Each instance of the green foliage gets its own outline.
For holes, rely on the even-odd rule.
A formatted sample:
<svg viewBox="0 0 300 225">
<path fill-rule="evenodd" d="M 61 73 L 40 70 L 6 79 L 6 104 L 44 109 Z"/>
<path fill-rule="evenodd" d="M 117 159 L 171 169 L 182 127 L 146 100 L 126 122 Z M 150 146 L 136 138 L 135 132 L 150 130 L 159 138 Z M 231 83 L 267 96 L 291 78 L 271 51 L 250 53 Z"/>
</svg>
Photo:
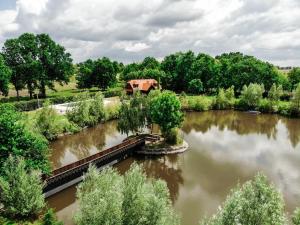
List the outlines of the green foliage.
<svg viewBox="0 0 300 225">
<path fill-rule="evenodd" d="M 104 112 L 105 110 L 105 121 L 114 120 L 112 119 L 117 119 L 119 118 L 120 106 L 119 104 L 114 104 L 106 106 Z"/>
<path fill-rule="evenodd" d="M 190 96 L 188 97 L 182 98 L 181 103 L 182 101 L 183 107 L 183 109 L 197 111 L 205 111 L 211 109 L 213 104 L 213 100 L 207 97 L 203 96 Z"/>
<path fill-rule="evenodd" d="M 163 135 L 165 135 L 169 133 L 173 128 L 180 127 L 183 121 L 183 114 L 181 110 L 181 104 L 179 100 L 176 95 L 172 92 L 168 91 L 163 91 L 161 94 L 156 97 L 153 98 L 150 102 L 150 117 L 153 122 L 159 125 L 162 131 Z"/>
<path fill-rule="evenodd" d="M 44 107 L 36 113 L 35 120 L 35 125 L 38 131 L 39 132 L 49 140 L 52 140 L 57 138 L 59 134 L 66 133 L 66 132 L 73 133 L 79 131 L 79 127 L 75 124 L 69 122 L 66 117 L 63 116 L 58 114 L 55 109 L 51 108 L 49 101 L 48 101 L 44 103 Z"/>
<path fill-rule="evenodd" d="M 297 86 L 300 82 L 300 68 L 294 68 L 288 73 L 288 77 L 291 84 L 292 89 L 295 88 L 297 88 Z"/>
<path fill-rule="evenodd" d="M 73 68 L 71 55 L 65 51 L 65 48 L 56 43 L 46 34 L 38 34 L 36 35 L 28 33 L 24 33 L 19 37 L 15 39 L 9 39 L 4 44 L 3 51 L 3 55 L 7 64 L 12 69 L 12 75 L 11 80 L 17 92 L 26 86 L 32 98 L 33 92 L 37 87 L 40 91 L 42 97 L 46 97 L 46 85 L 51 89 L 54 88 L 54 81 L 62 83 L 67 83 L 70 77 L 73 73 Z"/>
<path fill-rule="evenodd" d="M 146 113 L 147 106 L 146 105 L 146 99 L 138 92 L 136 92 L 132 97 L 129 102 L 122 100 L 122 103 L 119 112 L 118 129 L 121 133 L 125 133 L 127 136 L 130 132 L 135 133 L 139 132 L 143 129 L 145 125 L 147 120 Z"/>
<path fill-rule="evenodd" d="M 77 225 L 84 225 L 88 224 L 125 225 L 171 225 L 178 224 L 178 218 L 174 213 L 170 202 L 168 189 L 164 181 L 148 181 L 145 175 L 139 166 L 133 165 L 127 173 L 123 176 L 119 175 L 116 171 L 110 168 L 106 169 L 99 173 L 95 167 L 91 167 L 85 177 L 83 182 L 79 186 L 77 192 L 77 197 L 79 201 L 79 210 L 75 217 L 75 221 Z"/>
<path fill-rule="evenodd" d="M 19 218 L 17 217 L 27 218 L 38 215 L 45 206 L 44 197 L 42 190 L 42 185 L 40 179 L 39 173 L 33 172 L 28 173 L 26 169 L 26 162 L 22 159 L 14 159 L 11 155 L 4 164 L 3 169 L 3 176 L 0 177 L 0 185 L 1 193 L 0 202 L 3 206 L 4 213 L 12 218 Z"/>
<path fill-rule="evenodd" d="M 283 94 L 283 89 L 281 85 L 277 86 L 276 86 L 275 82 L 270 89 L 268 93 L 268 97 L 272 102 L 276 102 L 280 100 L 280 99 Z"/>
<path fill-rule="evenodd" d="M 273 185 L 269 184 L 265 176 L 261 175 L 257 175 L 253 181 L 247 181 L 244 185 L 233 190 L 226 200 L 222 207 L 212 218 L 207 221 L 204 221 L 200 224 L 207 225 L 230 225 L 234 224 L 247 225 L 270 224 L 275 225 L 280 225 L 285 224 L 286 220 L 284 212 L 284 204 L 283 199 L 281 195 L 276 189 Z"/>
<path fill-rule="evenodd" d="M 48 154 L 48 148 L 47 141 L 43 137 L 35 135 L 26 128 L 24 124 L 20 123 L 22 118 L 20 113 L 16 112 L 12 106 L 8 105 L 0 105 L 0 173 L 2 173 L 2 169 L 4 161 L 8 158 L 9 155 L 16 156 L 22 156 L 24 159 L 28 168 L 37 169 L 43 170 L 41 171 L 48 174 L 49 171 Z"/>
<path fill-rule="evenodd" d="M 183 140 L 181 136 L 180 138 L 179 131 L 177 128 L 174 128 L 170 130 L 165 136 L 166 143 L 171 145 L 175 145 L 182 144 Z"/>
<path fill-rule="evenodd" d="M 293 96 L 291 106 L 291 114 L 294 116 L 299 116 L 300 114 L 300 82 L 295 90 L 294 89 Z"/>
<path fill-rule="evenodd" d="M 78 98 L 70 110 L 67 111 L 67 118 L 72 122 L 76 124 L 81 127 L 90 126 L 91 126 L 95 125 L 103 120 L 104 120 L 105 116 L 103 100 L 103 96 L 101 93 L 97 93 L 94 97 L 90 98 L 91 97 L 87 95 L 79 96 Z"/>
<path fill-rule="evenodd" d="M 54 211 L 52 209 L 48 209 L 44 216 L 43 217 L 41 223 L 41 225 L 63 225 L 63 223 L 58 221 L 57 221 Z"/>
<path fill-rule="evenodd" d="M 203 85 L 200 79 L 194 79 L 190 81 L 188 85 L 188 92 L 192 94 L 199 94 L 203 92 Z"/>
<path fill-rule="evenodd" d="M 261 99 L 258 106 L 258 110 L 261 112 L 266 113 L 270 113 L 277 112 L 278 108 L 277 110 L 277 103 L 276 101 L 273 105 L 273 102 L 271 100 L 267 99 Z"/>
<path fill-rule="evenodd" d="M 11 70 L 6 66 L 2 55 L 0 53 L 0 93 L 1 91 L 3 95 L 6 96 L 8 95 L 9 88 L 9 84 L 11 76 Z"/>
<path fill-rule="evenodd" d="M 256 84 L 252 84 L 252 83 L 248 85 L 250 86 L 244 86 L 242 91 L 241 94 L 241 101 L 245 103 L 249 110 L 250 109 L 255 109 L 258 105 L 260 101 L 263 97 L 264 90 L 264 86 L 262 85 Z"/>
<path fill-rule="evenodd" d="M 117 80 L 116 76 L 119 71 L 119 69 L 115 66 L 117 62 L 112 62 L 111 60 L 106 57 L 104 57 L 94 61 L 90 59 L 82 63 L 78 64 L 78 73 L 76 77 L 77 81 L 77 84 L 79 88 L 86 88 L 97 87 L 103 89 L 105 89 L 115 84 Z"/>
<path fill-rule="evenodd" d="M 214 104 L 214 108 L 219 109 L 229 109 L 233 108 L 234 102 L 234 88 L 233 86 L 231 87 L 224 91 L 224 90 L 222 87 L 219 91 L 213 104 Z"/>
<path fill-rule="evenodd" d="M 297 208 L 294 212 L 292 216 L 292 221 L 294 225 L 300 225 L 300 208 Z"/>
</svg>

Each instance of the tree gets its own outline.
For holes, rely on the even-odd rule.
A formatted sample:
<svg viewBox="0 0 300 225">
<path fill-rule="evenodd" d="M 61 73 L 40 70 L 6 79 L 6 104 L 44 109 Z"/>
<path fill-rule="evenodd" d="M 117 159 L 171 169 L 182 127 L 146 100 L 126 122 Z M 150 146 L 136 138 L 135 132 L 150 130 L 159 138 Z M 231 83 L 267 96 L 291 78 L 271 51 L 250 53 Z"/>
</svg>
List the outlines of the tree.
<svg viewBox="0 0 300 225">
<path fill-rule="evenodd" d="M 293 92 L 293 96 L 291 106 L 291 111 L 292 115 L 295 115 L 296 116 L 300 114 L 300 82 L 297 87 Z"/>
<path fill-rule="evenodd" d="M 283 89 L 281 85 L 277 86 L 276 85 L 275 83 L 274 83 L 268 93 L 268 98 L 273 102 L 277 102 L 281 99 L 280 98 L 283 94 Z"/>
<path fill-rule="evenodd" d="M 11 78 L 11 82 L 14 86 L 17 93 L 17 97 L 19 100 L 19 91 L 25 87 L 25 77 L 22 70 L 23 60 L 21 53 L 21 49 L 20 47 L 19 40 L 17 39 L 10 39 L 6 40 L 3 47 L 3 51 L 2 53 L 5 60 L 6 64 L 12 71 Z"/>
<path fill-rule="evenodd" d="M 7 105 L 0 105 L 0 174 L 2 173 L 5 160 L 10 156 L 8 155 L 16 156 L 20 156 L 24 158 L 27 168 L 38 169 L 45 173 L 49 173 L 50 168 L 48 158 L 48 145 L 46 140 L 42 137 L 34 134 L 27 129 L 21 121 L 22 117 L 20 113 L 16 112 L 13 106 Z"/>
<path fill-rule="evenodd" d="M 93 224 L 98 225 L 104 224 L 109 225 L 158 225 L 162 224 L 169 225 L 173 225 L 178 224 L 178 218 L 173 211 L 169 196 L 169 192 L 166 183 L 162 181 L 148 181 L 145 175 L 140 167 L 134 164 L 124 176 L 119 175 L 114 169 L 110 168 L 103 170 L 100 174 L 95 167 L 90 167 L 88 172 L 85 176 L 84 180 L 79 186 L 77 192 L 77 196 L 79 203 L 79 210 L 75 217 L 75 221 L 77 225 Z"/>
<path fill-rule="evenodd" d="M 86 88 L 97 87 L 101 89 L 105 89 L 113 85 L 116 81 L 116 76 L 117 74 L 119 69 L 116 67 L 116 63 L 111 61 L 106 56 L 102 58 L 94 61 L 90 59 L 78 65 L 79 69 L 78 68 L 79 71 L 76 77 L 78 82 L 77 83 L 79 88 Z"/>
<path fill-rule="evenodd" d="M 300 83 L 300 68 L 294 68 L 288 73 L 288 77 L 290 82 L 292 86 L 292 89 L 297 87 L 298 83 Z"/>
<path fill-rule="evenodd" d="M 146 57 L 140 65 L 140 70 L 149 69 L 159 69 L 160 65 L 160 63 L 153 57 Z"/>
<path fill-rule="evenodd" d="M 26 164 L 24 160 L 19 158 L 15 159 L 11 155 L 4 164 L 3 171 L 3 176 L 0 177 L 0 187 L 1 193 L 0 202 L 3 206 L 3 210 L 9 217 L 14 218 L 20 217 L 25 218 L 29 218 L 38 215 L 45 206 L 44 196 L 42 189 L 42 185 L 39 174 L 37 171 L 27 172 L 26 168 Z"/>
<path fill-rule="evenodd" d="M 256 84 L 252 84 L 252 83 L 248 86 L 244 85 L 244 86 L 241 93 L 241 101 L 242 101 L 251 109 L 255 109 L 255 107 L 257 107 L 260 101 L 263 97 L 264 90 L 264 86 L 262 85 Z"/>
<path fill-rule="evenodd" d="M 101 93 L 97 93 L 92 99 L 89 95 L 83 95 L 78 97 L 72 108 L 67 111 L 67 118 L 72 122 L 76 124 L 81 127 L 97 125 L 96 124 L 102 121 L 105 117 L 103 98 L 103 96 Z"/>
<path fill-rule="evenodd" d="M 249 181 L 245 183 L 242 187 L 238 187 L 230 192 L 231 193 L 227 198 L 221 209 L 210 219 L 208 221 L 204 221 L 200 224 L 207 225 L 231 225 L 233 224 L 250 225 L 266 224 L 279 225 L 285 224 L 286 220 L 284 212 L 284 204 L 283 199 L 281 195 L 276 189 L 273 185 L 269 184 L 266 177 L 262 175 L 257 175 L 253 181 Z"/>
<path fill-rule="evenodd" d="M 147 121 L 146 112 L 147 107 L 146 104 L 146 99 L 138 92 L 136 92 L 130 100 L 129 103 L 126 101 L 122 100 L 121 108 L 120 108 L 119 112 L 118 129 L 121 133 L 125 133 L 127 136 L 130 132 L 135 133 L 140 132 L 145 126 Z"/>
<path fill-rule="evenodd" d="M 11 77 L 11 71 L 5 64 L 5 62 L 2 55 L 0 53 L 0 93 L 1 91 L 3 95 L 6 96 L 8 95 L 9 88 L 9 84 Z"/>
<path fill-rule="evenodd" d="M 44 216 L 43 216 L 42 220 L 41 225 L 63 225 L 63 223 L 58 221 L 57 220 L 54 212 L 53 209 L 48 209 Z"/>
<path fill-rule="evenodd" d="M 199 79 L 194 79 L 190 81 L 188 85 L 188 92 L 192 94 L 199 94 L 203 92 L 203 85 L 201 80 Z"/>
<path fill-rule="evenodd" d="M 231 109 L 233 107 L 234 103 L 234 89 L 233 85 L 232 87 L 225 90 L 225 92 L 223 88 L 222 87 L 219 91 L 216 97 L 216 99 L 214 103 L 214 107 L 217 109 Z"/>
<path fill-rule="evenodd" d="M 163 91 L 161 94 L 156 97 L 153 98 L 150 103 L 150 116 L 152 121 L 160 126 L 162 133 L 164 137 L 167 137 L 171 130 L 178 127 L 182 125 L 183 119 L 183 114 L 181 110 L 181 104 L 179 100 L 175 94 L 173 92 L 169 91 Z"/>
<path fill-rule="evenodd" d="M 36 87 L 39 89 L 42 97 L 46 97 L 46 86 L 52 89 L 54 88 L 54 81 L 61 83 L 67 83 L 70 77 L 73 73 L 73 68 L 71 55 L 65 51 L 65 48 L 56 43 L 46 34 L 40 34 L 36 35 L 28 33 L 25 33 L 16 39 L 9 39 L 4 43 L 3 54 L 7 64 L 13 70 L 12 81 L 17 92 L 26 86 L 31 98 Z"/>
</svg>

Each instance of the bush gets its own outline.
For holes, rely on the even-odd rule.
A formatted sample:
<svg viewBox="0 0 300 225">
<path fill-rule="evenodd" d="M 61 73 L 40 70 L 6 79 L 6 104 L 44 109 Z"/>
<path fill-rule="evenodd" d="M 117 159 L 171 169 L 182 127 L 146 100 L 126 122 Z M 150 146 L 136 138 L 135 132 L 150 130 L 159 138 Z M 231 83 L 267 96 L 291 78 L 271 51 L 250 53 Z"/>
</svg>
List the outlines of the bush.
<svg viewBox="0 0 300 225">
<path fill-rule="evenodd" d="M 300 225 L 300 208 L 297 208 L 294 212 L 292 216 L 292 221 L 294 225 Z"/>
<path fill-rule="evenodd" d="M 260 101 L 258 106 L 258 110 L 261 112 L 266 113 L 270 113 L 277 112 L 277 105 L 272 103 L 273 102 L 267 99 L 263 99 L 261 100 Z"/>
<path fill-rule="evenodd" d="M 203 92 L 203 85 L 200 79 L 195 79 L 191 80 L 188 84 L 188 92 L 192 94 L 199 94 Z"/>
<path fill-rule="evenodd" d="M 213 100 L 210 99 L 206 97 L 202 96 L 196 96 L 192 97 L 188 97 L 187 100 L 187 108 L 184 108 L 188 110 L 200 111 L 204 111 L 208 110 L 212 108 Z"/>
<path fill-rule="evenodd" d="M 273 84 L 271 88 L 268 93 L 268 98 L 273 102 L 278 102 L 283 94 L 283 89 L 281 85 L 280 84 L 277 88 L 276 84 Z"/>
<path fill-rule="evenodd" d="M 88 95 L 80 96 L 77 100 L 72 109 L 67 111 L 67 118 L 72 122 L 76 124 L 81 127 L 90 126 L 94 125 L 102 121 L 105 117 L 104 110 L 103 97 L 101 93 L 97 93 L 94 98 L 90 98 Z"/>
<path fill-rule="evenodd" d="M 165 182 L 161 181 L 149 181 L 139 166 L 133 165 L 127 173 L 123 176 L 119 175 L 116 171 L 110 168 L 106 169 L 99 173 L 95 167 L 91 167 L 85 177 L 83 182 L 79 186 L 77 192 L 77 196 L 79 204 L 79 210 L 75 216 L 75 223 L 78 225 L 95 224 L 118 225 L 135 225 L 139 224 L 148 225 L 171 225 L 178 224 L 178 217 L 174 214 L 169 197 L 169 192 Z"/>
<path fill-rule="evenodd" d="M 167 143 L 171 145 L 175 145 L 182 144 L 183 140 L 180 136 L 179 133 L 178 129 L 175 128 L 173 129 L 165 135 L 165 139 L 166 143 Z"/>
<path fill-rule="evenodd" d="M 43 108 L 36 113 L 35 118 L 35 126 L 39 132 L 49 140 L 52 140 L 57 138 L 59 134 L 60 134 L 68 132 L 73 133 L 79 131 L 79 127 L 75 124 L 69 122 L 66 117 L 58 114 L 55 109 L 54 109 L 49 106 L 49 102 L 46 101 Z"/>
<path fill-rule="evenodd" d="M 296 89 L 295 91 L 294 89 L 293 96 L 291 104 L 291 109 L 290 109 L 292 117 L 293 116 L 300 116 L 300 83 L 299 83 Z"/>
<path fill-rule="evenodd" d="M 0 105 L 0 175 L 2 172 L 2 167 L 4 162 L 8 157 L 9 155 L 16 156 L 22 156 L 24 159 L 28 168 L 37 169 L 41 169 L 44 173 L 48 173 L 50 169 L 48 159 L 48 144 L 46 139 L 41 136 L 36 135 L 29 131 L 21 121 L 22 117 L 20 113 L 15 111 L 14 107 L 10 105 Z"/>
<path fill-rule="evenodd" d="M 26 167 L 25 161 L 22 159 L 14 159 L 11 155 L 4 164 L 3 169 L 3 176 L 0 177 L 0 183 L 1 195 L 0 202 L 3 206 L 4 213 L 12 218 L 29 218 L 38 215 L 45 206 L 44 197 L 42 190 L 42 182 L 41 184 L 39 173 L 33 172 L 28 173 L 25 167 Z"/>
<path fill-rule="evenodd" d="M 218 94 L 215 99 L 213 104 L 215 109 L 232 109 L 234 104 L 234 87 L 231 87 L 224 91 L 225 90 L 221 88 L 218 93 Z"/>
<path fill-rule="evenodd" d="M 106 106 L 104 112 L 105 110 L 105 121 L 113 120 L 114 119 L 118 119 L 119 117 L 120 109 L 120 105 L 118 104 L 114 104 Z"/>
<path fill-rule="evenodd" d="M 241 101 L 246 104 L 247 108 L 252 110 L 256 109 L 260 101 L 263 97 L 264 90 L 264 86 L 262 85 L 256 84 L 252 84 L 252 83 L 248 86 L 244 85 L 241 94 Z"/>
<path fill-rule="evenodd" d="M 212 218 L 207 221 L 204 221 L 200 224 L 207 225 L 230 225 L 234 224 L 249 225 L 267 224 L 278 225 L 286 224 L 286 218 L 284 212 L 284 204 L 283 199 L 281 195 L 274 186 L 269 184 L 265 176 L 261 175 L 257 175 L 253 181 L 248 181 L 241 187 L 235 188 L 227 198 L 223 206 Z"/>
<path fill-rule="evenodd" d="M 108 88 L 105 92 L 104 90 L 103 94 L 105 98 L 119 96 L 119 97 L 122 96 L 123 92 L 124 92 L 124 88 L 122 87 L 115 87 L 113 88 Z"/>
<path fill-rule="evenodd" d="M 41 225 L 63 225 L 63 223 L 58 221 L 57 220 L 55 214 L 52 209 L 48 209 L 44 216 L 43 216 L 42 220 Z"/>
</svg>

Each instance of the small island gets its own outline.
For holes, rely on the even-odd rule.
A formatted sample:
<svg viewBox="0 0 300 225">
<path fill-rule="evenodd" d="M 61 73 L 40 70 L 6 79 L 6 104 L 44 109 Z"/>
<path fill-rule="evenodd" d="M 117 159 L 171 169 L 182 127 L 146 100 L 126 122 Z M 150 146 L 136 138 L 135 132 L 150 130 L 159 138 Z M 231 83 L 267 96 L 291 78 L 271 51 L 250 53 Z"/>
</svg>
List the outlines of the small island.
<svg viewBox="0 0 300 225">
<path fill-rule="evenodd" d="M 147 141 L 145 146 L 138 152 L 139 154 L 156 155 L 160 155 L 182 153 L 188 149 L 188 145 L 179 134 L 179 129 L 181 126 L 184 119 L 184 115 L 181 108 L 181 104 L 176 94 L 170 91 L 163 91 L 157 90 L 152 92 L 148 95 L 142 95 L 140 92 L 136 91 L 130 99 L 123 98 L 119 117 L 118 126 L 119 131 L 128 135 L 131 133 L 141 134 L 142 133 L 152 133 L 154 124 L 158 125 L 160 130 L 159 139 L 155 141 Z"/>
</svg>

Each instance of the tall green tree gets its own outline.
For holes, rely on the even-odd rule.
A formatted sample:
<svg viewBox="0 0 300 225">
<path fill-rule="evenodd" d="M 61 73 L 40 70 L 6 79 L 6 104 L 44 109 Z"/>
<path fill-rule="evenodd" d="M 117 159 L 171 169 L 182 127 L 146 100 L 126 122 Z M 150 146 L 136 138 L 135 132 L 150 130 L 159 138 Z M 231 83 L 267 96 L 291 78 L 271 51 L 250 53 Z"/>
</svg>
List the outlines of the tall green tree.
<svg viewBox="0 0 300 225">
<path fill-rule="evenodd" d="M 0 187 L 1 193 L 0 198 L 0 202 L 3 206 L 4 212 L 11 218 L 29 218 L 38 215 L 45 206 L 44 195 L 43 196 L 42 185 L 39 173 L 35 171 L 28 172 L 26 168 L 26 164 L 24 160 L 20 158 L 13 158 L 11 155 L 5 162 L 3 168 L 3 174 L 0 178 Z"/>
<path fill-rule="evenodd" d="M 257 107 L 260 101 L 263 97 L 263 94 L 265 90 L 263 85 L 258 84 L 254 84 L 250 83 L 248 86 L 244 85 L 241 94 L 241 101 L 245 103 L 248 108 L 253 110 L 254 109 Z"/>
<path fill-rule="evenodd" d="M 5 62 L 2 55 L 0 53 L 0 93 L 1 91 L 3 95 L 6 96 L 8 95 L 10 79 L 11 79 L 11 71 L 5 64 Z"/>
<path fill-rule="evenodd" d="M 29 33 L 25 33 L 16 39 L 9 39 L 4 43 L 3 54 L 8 66 L 12 69 L 13 73 L 12 78 L 12 82 L 14 85 L 17 92 L 22 89 L 26 85 L 30 95 L 32 97 L 34 90 L 38 88 L 42 97 L 46 97 L 46 87 L 53 89 L 55 81 L 62 84 L 68 82 L 70 77 L 73 73 L 73 68 L 71 56 L 70 54 L 66 52 L 65 48 L 55 42 L 46 34 L 40 34 L 36 35 Z"/>
<path fill-rule="evenodd" d="M 153 57 L 146 57 L 142 62 L 139 67 L 141 67 L 138 69 L 142 70 L 147 69 L 159 69 L 160 65 L 160 63 Z"/>
<path fill-rule="evenodd" d="M 25 87 L 25 83 L 26 79 L 24 72 L 23 74 L 22 65 L 25 63 L 21 54 L 21 50 L 19 41 L 18 37 L 14 39 L 9 39 L 5 41 L 2 51 L 3 56 L 5 60 L 6 64 L 12 71 L 10 82 L 13 84 L 17 94 L 18 99 L 19 97 L 19 91 L 23 89 Z"/>
<path fill-rule="evenodd" d="M 150 102 L 150 113 L 151 121 L 152 121 L 160 126 L 163 136 L 166 138 L 174 128 L 180 127 L 183 121 L 183 114 L 181 110 L 181 105 L 180 101 L 174 93 L 170 91 L 163 91 L 161 94 L 153 98 Z"/>
<path fill-rule="evenodd" d="M 146 99 L 138 92 L 136 92 L 132 97 L 129 102 L 125 100 L 122 100 L 121 108 L 120 108 L 119 112 L 118 129 L 121 133 L 125 133 L 127 136 L 130 132 L 134 133 L 137 133 L 141 131 L 145 126 L 147 121 L 147 115 L 146 108 L 147 110 Z"/>
<path fill-rule="evenodd" d="M 85 63 L 81 63 L 77 66 L 79 67 L 77 76 L 76 76 L 78 83 L 77 83 L 79 88 L 86 88 L 97 87 L 101 89 L 105 89 L 113 85 L 117 81 L 116 77 L 118 72 L 119 72 L 117 67 L 116 69 L 116 64 L 106 57 L 101 58 L 94 61 L 90 59 L 84 62 Z"/>
<path fill-rule="evenodd" d="M 7 105 L 0 105 L 0 175 L 3 171 L 4 161 L 11 155 L 16 157 L 19 156 L 23 157 L 25 161 L 28 168 L 34 169 L 38 169 L 45 173 L 49 173 L 50 168 L 48 158 L 48 145 L 46 140 L 42 137 L 32 133 L 26 128 L 22 122 L 22 115 L 15 111 L 14 107 Z"/>
<path fill-rule="evenodd" d="M 292 86 L 292 89 L 297 87 L 298 83 L 300 83 L 300 68 L 294 68 L 288 73 L 288 77 L 290 82 Z"/>
<path fill-rule="evenodd" d="M 293 96 L 291 106 L 291 114 L 295 116 L 299 116 L 300 114 L 300 82 L 297 87 L 293 92 Z"/>
<path fill-rule="evenodd" d="M 77 190 L 77 196 L 79 204 L 79 210 L 75 217 L 75 221 L 77 225 L 84 225 L 88 224 L 101 225 L 103 224 L 110 225 L 172 225 L 179 224 L 178 217 L 174 212 L 171 205 L 169 192 L 166 183 L 162 181 L 149 181 L 138 165 L 133 165 L 127 173 L 123 176 L 119 175 L 116 171 L 110 168 L 106 169 L 99 173 L 95 167 L 91 167 Z"/>
<path fill-rule="evenodd" d="M 237 188 L 231 191 L 225 202 L 222 207 L 212 218 L 207 221 L 202 221 L 201 225 L 231 225 L 235 224 L 246 225 L 270 224 L 275 225 L 279 225 L 286 224 L 286 218 L 284 212 L 284 202 L 282 196 L 272 184 L 269 184 L 265 176 L 261 175 L 257 175 L 254 180 L 246 182 L 243 186 Z"/>
</svg>

